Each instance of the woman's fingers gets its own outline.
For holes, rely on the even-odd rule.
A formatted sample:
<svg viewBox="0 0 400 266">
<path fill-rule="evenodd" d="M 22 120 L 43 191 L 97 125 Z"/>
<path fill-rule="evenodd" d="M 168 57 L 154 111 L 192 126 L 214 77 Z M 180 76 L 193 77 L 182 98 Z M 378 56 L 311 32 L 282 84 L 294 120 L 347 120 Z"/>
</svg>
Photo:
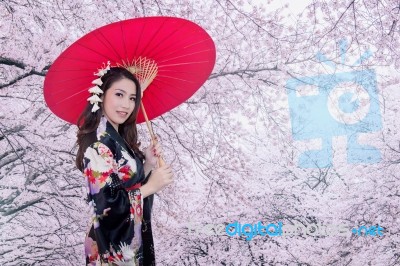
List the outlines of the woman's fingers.
<svg viewBox="0 0 400 266">
<path fill-rule="evenodd" d="M 169 181 L 168 183 L 170 183 L 173 177 L 173 173 L 172 168 L 168 165 L 163 165 L 165 166 L 161 166 L 159 169 L 164 172 L 165 178 L 165 179 Z"/>
<path fill-rule="evenodd" d="M 162 171 L 166 173 L 172 173 L 172 167 L 171 169 L 170 165 L 165 164 L 165 165 L 159 167 L 157 170 Z"/>
<path fill-rule="evenodd" d="M 162 152 L 161 146 L 160 143 L 158 143 L 154 145 L 153 144 L 152 149 L 153 155 L 159 157 L 163 155 Z"/>
</svg>

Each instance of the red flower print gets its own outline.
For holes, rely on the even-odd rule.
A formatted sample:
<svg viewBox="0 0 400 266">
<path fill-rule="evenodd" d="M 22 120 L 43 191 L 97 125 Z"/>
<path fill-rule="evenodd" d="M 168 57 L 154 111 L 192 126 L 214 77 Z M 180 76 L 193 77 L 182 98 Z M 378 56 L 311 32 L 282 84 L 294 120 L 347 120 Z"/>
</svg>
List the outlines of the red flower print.
<svg viewBox="0 0 400 266">
<path fill-rule="evenodd" d="M 93 172 L 91 168 L 86 168 L 84 171 L 84 173 L 87 177 L 90 183 L 93 184 L 97 181 L 96 180 L 93 174 Z"/>
<path fill-rule="evenodd" d="M 136 208 L 136 214 L 139 216 L 143 215 L 142 214 L 142 208 L 139 204 Z"/>
<path fill-rule="evenodd" d="M 113 172 L 111 168 L 108 172 L 103 172 L 99 178 L 100 182 L 102 183 L 106 182 L 107 179 L 112 173 Z"/>
<path fill-rule="evenodd" d="M 107 157 L 113 158 L 113 156 L 112 152 L 108 149 L 106 155 L 107 153 Z"/>
<path fill-rule="evenodd" d="M 130 169 L 129 165 L 125 165 L 119 169 L 119 178 L 123 180 L 123 181 L 127 181 L 128 180 L 131 178 L 130 171 L 131 173 L 131 167 Z"/>
<path fill-rule="evenodd" d="M 123 257 L 123 256 L 119 251 L 116 255 L 116 256 L 120 261 Z"/>
<path fill-rule="evenodd" d="M 111 157 L 113 156 L 111 151 L 110 150 L 107 146 L 103 144 L 99 144 L 98 148 L 99 156 L 100 154 L 103 158 L 104 156 L 107 157 Z"/>
</svg>

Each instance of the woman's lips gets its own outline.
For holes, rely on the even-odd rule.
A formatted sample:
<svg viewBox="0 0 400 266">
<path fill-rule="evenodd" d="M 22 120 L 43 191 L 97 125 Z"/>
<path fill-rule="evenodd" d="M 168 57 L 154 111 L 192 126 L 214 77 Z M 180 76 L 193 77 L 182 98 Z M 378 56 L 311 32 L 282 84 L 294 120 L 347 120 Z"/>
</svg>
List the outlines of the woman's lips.
<svg viewBox="0 0 400 266">
<path fill-rule="evenodd" d="M 123 117 L 127 116 L 128 113 L 127 112 L 123 112 L 117 111 L 118 114 Z"/>
</svg>

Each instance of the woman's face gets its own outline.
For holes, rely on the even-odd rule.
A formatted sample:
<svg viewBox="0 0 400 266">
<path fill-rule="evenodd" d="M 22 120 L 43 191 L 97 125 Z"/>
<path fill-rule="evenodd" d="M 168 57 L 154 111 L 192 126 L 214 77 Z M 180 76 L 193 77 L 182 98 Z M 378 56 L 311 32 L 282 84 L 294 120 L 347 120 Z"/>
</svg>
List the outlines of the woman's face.
<svg viewBox="0 0 400 266">
<path fill-rule="evenodd" d="M 118 132 L 118 126 L 126 121 L 133 111 L 135 107 L 136 91 L 136 87 L 135 83 L 131 80 L 124 78 L 114 82 L 111 87 L 107 90 L 103 99 L 103 113 L 107 119 Z"/>
</svg>

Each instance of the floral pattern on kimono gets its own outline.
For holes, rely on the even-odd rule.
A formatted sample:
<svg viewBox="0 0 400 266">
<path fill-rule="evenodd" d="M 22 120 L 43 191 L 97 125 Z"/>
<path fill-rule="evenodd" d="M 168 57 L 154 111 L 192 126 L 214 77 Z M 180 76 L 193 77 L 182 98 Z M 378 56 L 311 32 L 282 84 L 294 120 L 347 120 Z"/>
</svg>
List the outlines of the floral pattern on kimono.
<svg viewBox="0 0 400 266">
<path fill-rule="evenodd" d="M 105 117 L 102 117 L 97 132 L 97 141 L 93 142 L 85 151 L 83 161 L 84 167 L 83 171 L 87 185 L 88 199 L 91 217 L 91 226 L 85 240 L 86 265 L 155 265 L 153 241 L 151 227 L 151 212 L 153 196 L 149 196 L 143 200 L 139 188 L 143 184 L 148 180 L 144 176 L 143 163 L 126 144 L 122 138 Z"/>
</svg>

